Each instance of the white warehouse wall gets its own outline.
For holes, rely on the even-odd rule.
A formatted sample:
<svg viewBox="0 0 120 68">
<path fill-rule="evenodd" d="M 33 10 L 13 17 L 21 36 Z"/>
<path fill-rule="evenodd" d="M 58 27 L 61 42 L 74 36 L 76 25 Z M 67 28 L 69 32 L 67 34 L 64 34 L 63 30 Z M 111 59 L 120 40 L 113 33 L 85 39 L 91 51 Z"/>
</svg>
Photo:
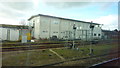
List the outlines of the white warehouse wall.
<svg viewBox="0 0 120 68">
<path fill-rule="evenodd" d="M 30 20 L 31 26 L 34 26 L 32 33 L 33 34 L 31 35 L 37 39 L 39 39 L 40 33 L 40 17 L 34 17 L 34 18 Z"/>
<path fill-rule="evenodd" d="M 19 30 L 17 29 L 10 29 L 10 35 L 9 33 L 10 37 L 10 41 L 15 41 L 19 40 Z"/>
<path fill-rule="evenodd" d="M 40 30 L 40 38 L 49 38 L 50 36 L 50 31 L 51 27 L 50 29 L 51 24 L 50 20 L 51 22 L 50 18 L 46 17 L 42 17 L 41 15 L 40 20 L 40 26 L 39 24 Z"/>
<path fill-rule="evenodd" d="M 7 28 L 4 28 L 0 27 L 0 39 L 3 40 L 7 40 Z"/>
<path fill-rule="evenodd" d="M 102 36 L 102 32 L 101 27 L 98 27 L 97 24 L 94 28 L 94 29 L 93 33 L 94 38 L 101 38 Z M 96 35 L 95 37 L 94 35 L 95 33 Z M 100 35 L 101 36 L 98 35 L 99 33 Z"/>
<path fill-rule="evenodd" d="M 18 41 L 19 39 L 19 30 L 18 29 L 10 28 L 4 28 L 0 27 L 0 40 L 5 40 L 14 41 Z"/>
<path fill-rule="evenodd" d="M 30 20 L 31 23 L 35 23 L 33 31 L 32 35 L 33 34 L 34 34 L 33 36 L 37 39 L 41 38 L 45 38 L 49 39 L 51 37 L 55 35 L 56 36 L 60 39 L 63 39 L 61 38 L 65 39 L 67 35 L 68 37 L 66 38 L 72 39 L 73 39 L 74 36 L 73 35 L 74 31 L 73 33 L 73 28 L 74 22 L 77 28 L 75 32 L 77 33 L 75 33 L 76 35 L 75 34 L 76 37 L 74 38 L 79 39 L 84 39 L 82 40 L 90 39 L 91 37 L 91 31 L 89 25 L 90 27 L 90 23 L 79 22 L 68 20 L 63 19 L 54 17 L 44 16 L 37 16 L 35 17 L 34 17 L 31 19 Z M 93 34 L 94 34 L 95 32 L 96 36 L 93 35 L 93 36 L 94 38 L 98 37 L 101 38 L 101 27 L 96 27 L 96 25 L 93 31 Z M 100 36 L 97 35 L 100 34 Z"/>
<path fill-rule="evenodd" d="M 50 33 L 50 37 L 55 36 L 57 36 L 57 38 L 60 38 L 60 23 L 61 25 L 60 19 L 55 18 L 51 18 Z"/>
<path fill-rule="evenodd" d="M 61 20 L 60 25 L 60 30 L 61 34 L 60 32 L 60 38 L 66 38 L 64 37 L 68 35 L 68 33 L 67 32 L 72 30 L 69 28 L 69 24 L 70 24 L 68 20 Z"/>
</svg>

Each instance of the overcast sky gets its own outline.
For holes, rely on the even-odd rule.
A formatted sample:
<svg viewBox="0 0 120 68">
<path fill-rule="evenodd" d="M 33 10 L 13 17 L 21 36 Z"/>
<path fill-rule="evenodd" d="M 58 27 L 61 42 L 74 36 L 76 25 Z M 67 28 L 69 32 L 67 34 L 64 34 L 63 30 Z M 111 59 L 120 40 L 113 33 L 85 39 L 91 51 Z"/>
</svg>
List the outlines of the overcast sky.
<svg viewBox="0 0 120 68">
<path fill-rule="evenodd" d="M 10 24 L 17 25 L 21 23 L 21 21 L 27 20 L 29 18 L 33 15 L 42 14 L 55 16 L 67 18 L 79 20 L 84 21 L 89 21 L 87 22 L 93 21 L 95 23 L 103 24 L 103 29 L 107 29 L 108 31 L 108 29 L 113 30 L 118 28 L 118 2 L 108 2 L 110 1 L 104 2 L 105 1 L 101 2 L 95 2 L 89 1 L 85 2 L 79 1 L 64 1 L 60 0 L 60 3 L 59 0 L 57 1 L 51 1 L 47 2 L 49 1 L 33 0 L 25 0 L 23 1 L 1 1 L 0 4 L 0 22 L 1 20 L 0 24 Z"/>
</svg>

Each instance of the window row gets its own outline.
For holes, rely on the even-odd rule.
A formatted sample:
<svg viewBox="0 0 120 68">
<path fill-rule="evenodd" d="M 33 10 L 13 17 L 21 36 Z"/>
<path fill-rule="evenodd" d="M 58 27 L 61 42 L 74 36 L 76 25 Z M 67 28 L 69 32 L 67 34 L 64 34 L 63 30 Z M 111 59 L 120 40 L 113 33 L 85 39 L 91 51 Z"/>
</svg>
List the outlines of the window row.
<svg viewBox="0 0 120 68">
<path fill-rule="evenodd" d="M 94 36 L 97 36 L 96 32 L 95 34 L 94 32 Z M 98 34 L 99 37 L 101 34 Z"/>
</svg>

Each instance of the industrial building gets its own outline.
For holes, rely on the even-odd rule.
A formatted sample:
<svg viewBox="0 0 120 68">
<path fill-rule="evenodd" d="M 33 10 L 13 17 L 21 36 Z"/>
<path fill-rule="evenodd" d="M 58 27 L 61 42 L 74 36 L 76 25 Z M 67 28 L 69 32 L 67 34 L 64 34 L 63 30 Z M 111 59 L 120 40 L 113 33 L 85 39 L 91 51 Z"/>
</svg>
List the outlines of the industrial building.
<svg viewBox="0 0 120 68">
<path fill-rule="evenodd" d="M 12 25 L 4 24 L 0 24 L 0 41 L 20 41 L 22 38 L 22 36 L 27 36 L 27 40 L 28 38 L 30 41 L 30 36 L 28 36 L 30 32 L 29 33 L 28 26 L 20 25 Z"/>
<path fill-rule="evenodd" d="M 92 36 L 93 38 L 97 38 L 101 39 L 102 33 L 101 26 L 100 24 L 88 22 L 82 21 L 71 19 L 64 18 L 53 16 L 46 15 L 40 14 L 32 16 L 28 19 L 28 20 L 31 25 L 32 26 L 34 27 L 32 31 L 32 37 L 36 38 L 37 39 L 49 39 L 53 37 L 55 37 L 59 39 L 78 39 L 85 40 L 89 40 L 91 39 L 91 34 L 94 36 Z M 91 23 L 93 26 L 94 24 L 93 35 L 91 30 L 90 27 Z M 73 26 L 77 27 L 76 28 L 76 29 L 74 32 Z"/>
<path fill-rule="evenodd" d="M 22 40 L 21 39 L 26 37 L 28 39 L 26 40 L 31 40 L 31 38 L 40 39 L 50 39 L 54 37 L 58 39 L 69 40 L 77 39 L 82 40 L 91 40 L 91 34 L 92 34 L 94 39 L 101 39 L 102 35 L 101 25 L 100 24 L 88 22 L 82 21 L 71 19 L 64 18 L 53 16 L 46 15 L 40 14 L 32 16 L 28 19 L 29 21 L 29 26 L 32 26 L 29 28 L 28 26 L 22 25 L 14 25 L 0 24 L 0 40 L 18 41 Z M 91 24 L 94 25 L 93 33 L 91 30 L 90 26 Z M 77 28 L 74 30 L 73 26 Z"/>
<path fill-rule="evenodd" d="M 119 35 L 118 37 L 119 34 L 119 31 L 114 31 L 106 30 L 102 30 L 102 39 L 106 39 L 113 40 L 118 39 Z"/>
</svg>

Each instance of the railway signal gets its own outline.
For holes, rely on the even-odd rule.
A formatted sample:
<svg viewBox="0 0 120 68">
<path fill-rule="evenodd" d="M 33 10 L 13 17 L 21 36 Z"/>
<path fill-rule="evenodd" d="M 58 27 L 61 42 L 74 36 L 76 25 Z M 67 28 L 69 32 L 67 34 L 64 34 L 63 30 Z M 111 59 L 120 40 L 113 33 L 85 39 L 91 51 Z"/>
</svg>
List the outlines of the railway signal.
<svg viewBox="0 0 120 68">
<path fill-rule="evenodd" d="M 73 43 L 73 47 L 72 47 L 74 50 L 75 46 L 75 33 L 76 29 L 75 22 L 73 26 L 74 34 Z"/>
<path fill-rule="evenodd" d="M 92 24 L 92 20 L 90 24 L 91 34 L 91 38 L 90 43 L 91 41 L 90 46 L 90 50 L 89 48 L 90 52 L 90 54 L 91 56 L 93 52 L 92 45 L 93 37 L 93 33 L 94 25 Z"/>
</svg>

